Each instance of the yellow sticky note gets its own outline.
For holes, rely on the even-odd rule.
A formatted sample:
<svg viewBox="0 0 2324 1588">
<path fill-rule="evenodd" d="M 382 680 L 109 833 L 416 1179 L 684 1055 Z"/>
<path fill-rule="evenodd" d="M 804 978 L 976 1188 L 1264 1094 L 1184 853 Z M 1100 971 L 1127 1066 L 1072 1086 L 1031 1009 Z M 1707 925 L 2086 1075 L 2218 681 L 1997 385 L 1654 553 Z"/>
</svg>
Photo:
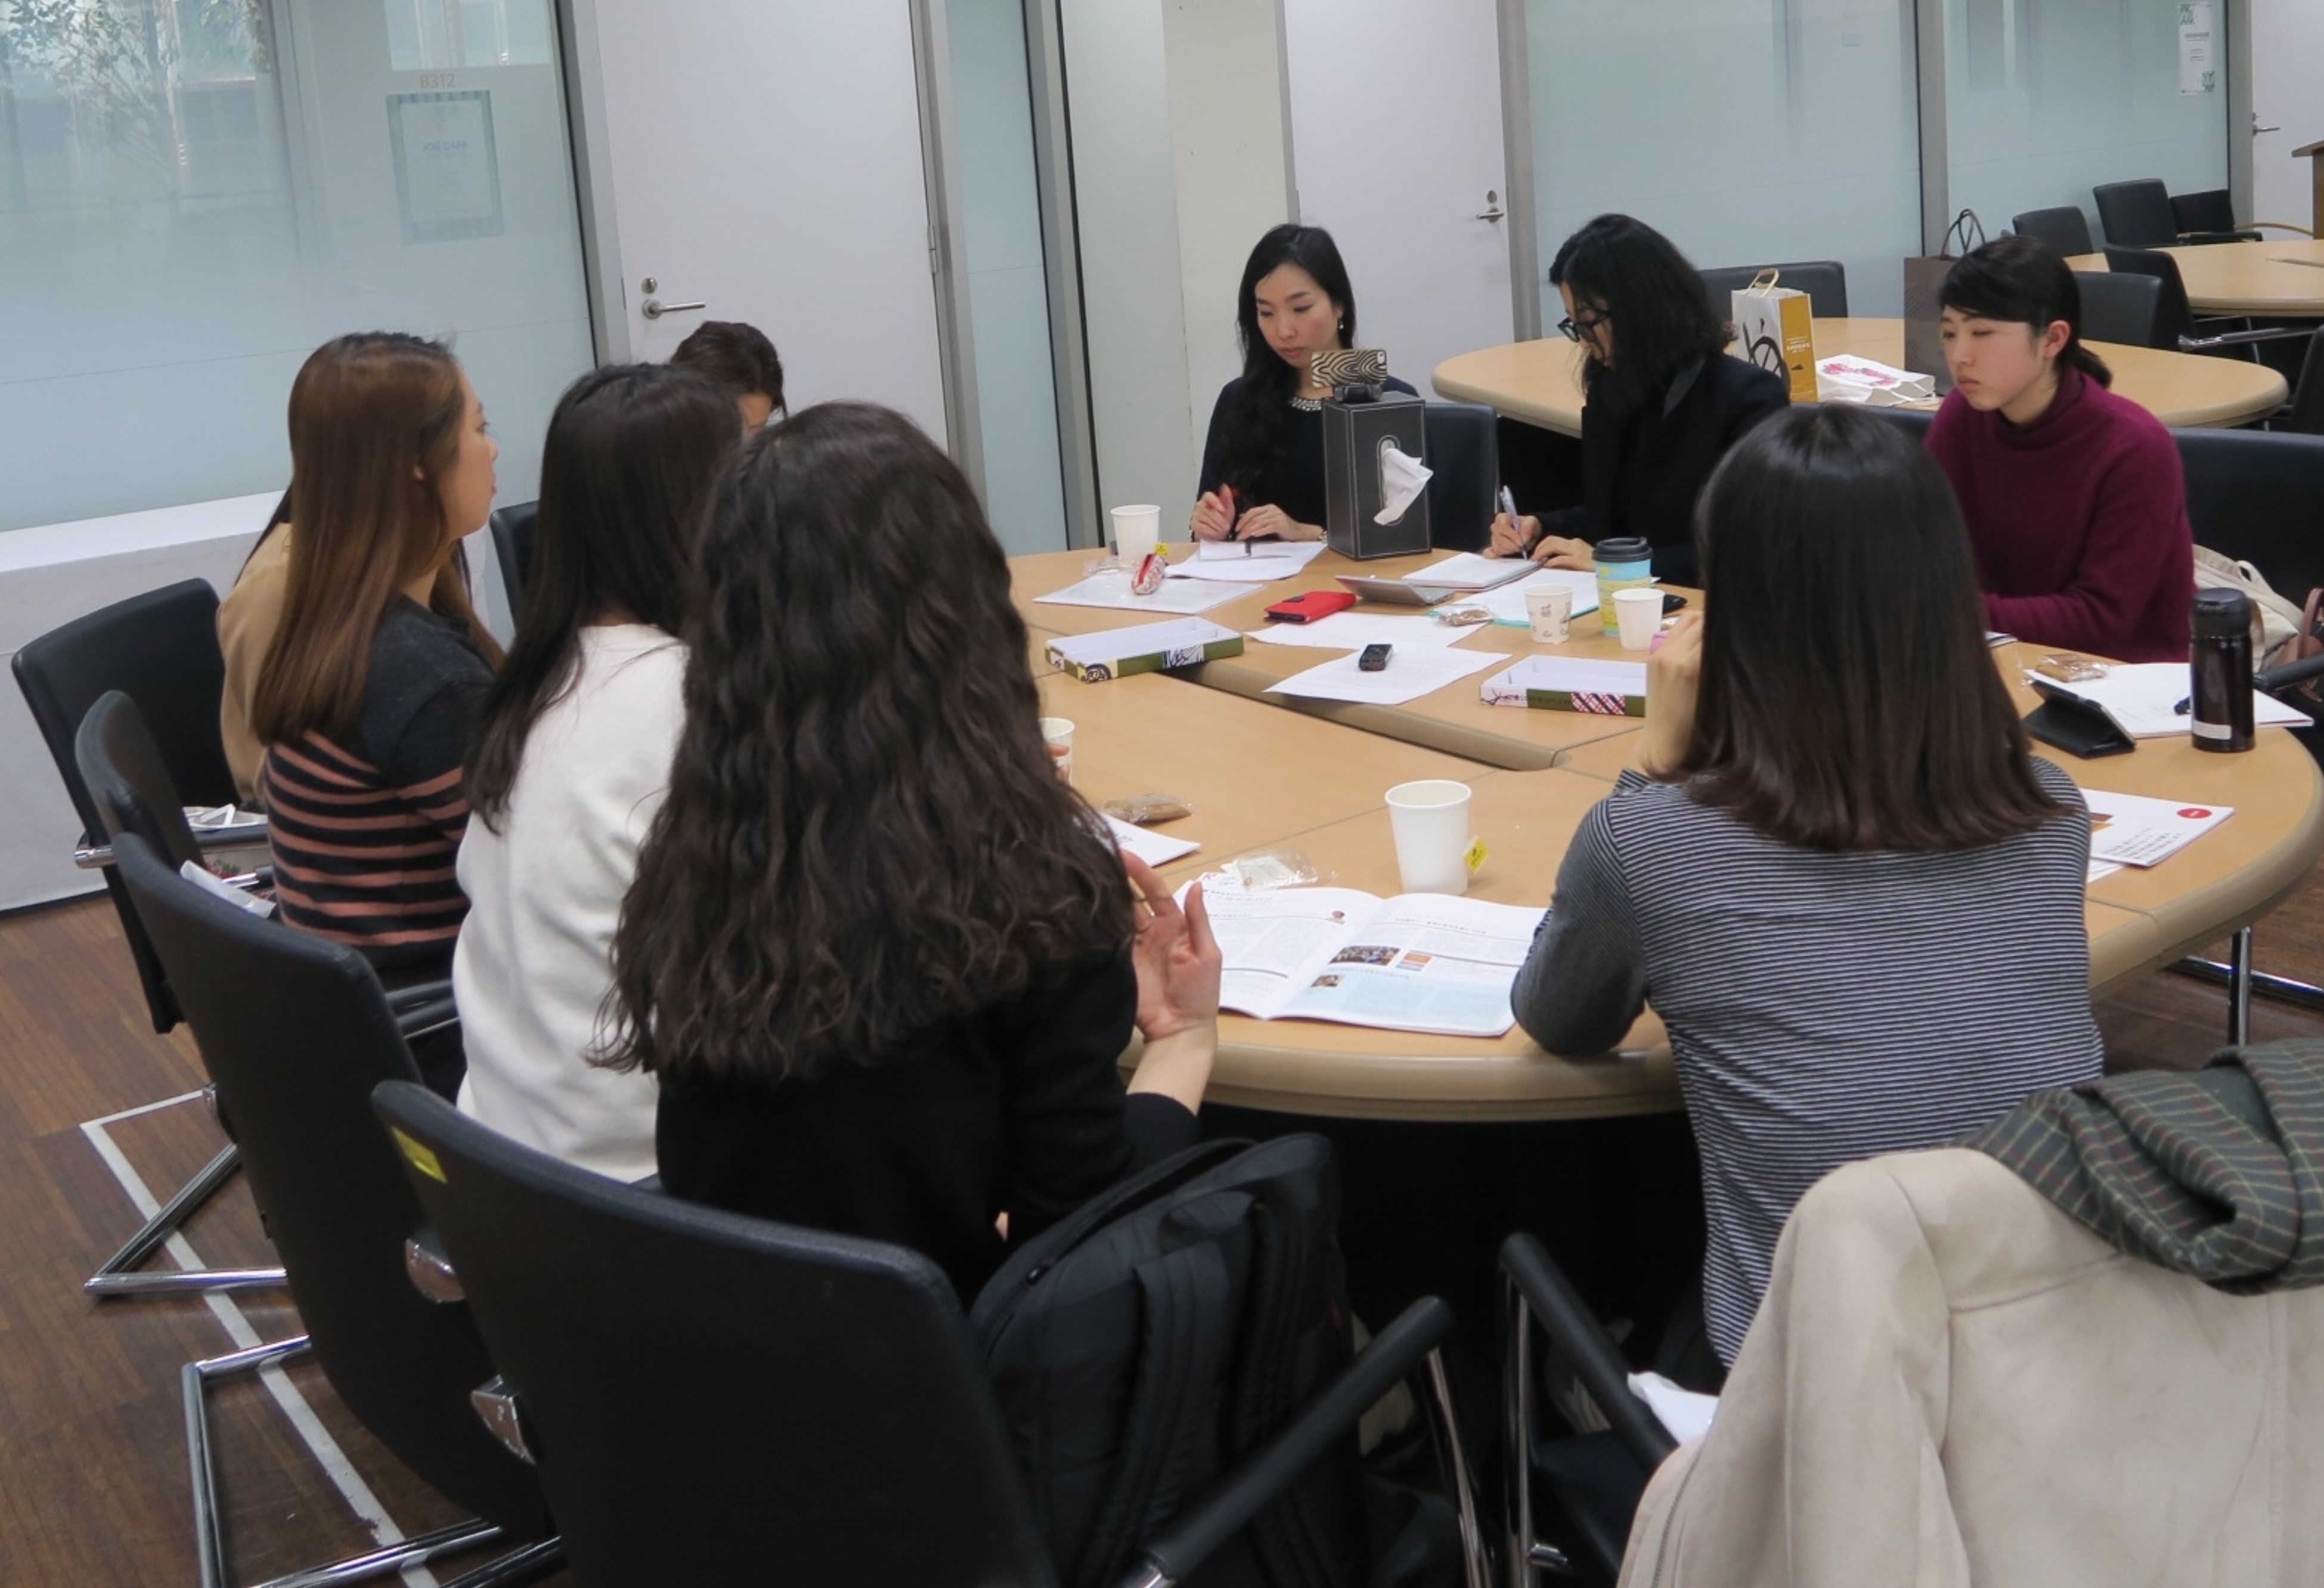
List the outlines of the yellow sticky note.
<svg viewBox="0 0 2324 1588">
<path fill-rule="evenodd" d="M 1480 838 L 1472 841 L 1464 856 L 1468 872 L 1472 875 L 1480 870 L 1487 855 L 1487 849 L 1483 841 Z"/>
</svg>

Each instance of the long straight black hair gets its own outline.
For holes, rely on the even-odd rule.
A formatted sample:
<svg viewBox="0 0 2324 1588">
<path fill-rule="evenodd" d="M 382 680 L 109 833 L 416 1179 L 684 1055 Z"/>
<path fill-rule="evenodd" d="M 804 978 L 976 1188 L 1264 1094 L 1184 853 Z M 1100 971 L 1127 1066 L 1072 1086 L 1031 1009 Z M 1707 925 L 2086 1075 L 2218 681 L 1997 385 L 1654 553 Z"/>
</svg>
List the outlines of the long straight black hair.
<svg viewBox="0 0 2324 1588">
<path fill-rule="evenodd" d="M 683 623 L 687 576 L 704 502 L 721 460 L 738 442 L 733 403 L 700 374 L 657 365 L 604 366 L 584 375 L 565 392 L 551 417 L 543 448 L 538 520 L 524 614 L 505 662 L 485 699 L 466 786 L 472 810 L 493 830 L 505 813 L 529 734 L 542 713 L 571 688 L 578 665 L 580 630 L 614 609 L 675 634 Z"/>
<path fill-rule="evenodd" d="M 1570 290 L 1579 308 L 1604 315 L 1612 326 L 1613 361 L 1584 360 L 1583 379 L 1586 399 L 1624 415 L 1661 400 L 1677 374 L 1703 357 L 1723 353 L 1731 337 L 1731 326 L 1713 306 L 1702 276 L 1668 237 L 1628 215 L 1605 214 L 1591 219 L 1565 240 L 1552 261 L 1549 281 Z"/>
<path fill-rule="evenodd" d="M 1094 959 L 1128 954 L 1135 928 L 1122 864 L 1079 797 L 1057 777 L 1038 725 L 1041 708 L 1005 555 L 960 470 L 905 416 L 868 404 L 823 402 L 745 441 L 715 485 L 696 556 L 713 576 L 688 611 L 684 725 L 665 801 L 641 849 L 613 942 L 615 1030 L 603 1061 L 695 1084 L 763 1089 L 838 1065 L 880 1063 L 919 1033 L 1000 1006 Z"/>
<path fill-rule="evenodd" d="M 1689 750 L 1675 772 L 1697 800 L 1727 808 L 1747 825 L 1783 843 L 1822 851 L 1925 851 L 1970 848 L 2030 830 L 2060 810 L 2034 776 L 2027 738 L 1987 649 L 1968 534 L 1945 474 L 1927 451 L 1896 428 L 1860 410 L 1800 404 L 1753 428 L 1715 471 L 1698 506 L 1697 538 L 1706 586 L 1716 594 L 1705 615 L 1698 706 Z"/>
<path fill-rule="evenodd" d="M 2052 323 L 2065 321 L 2070 335 L 2055 362 L 2059 369 L 2076 369 L 2101 386 L 2110 386 L 2111 372 L 2103 361 L 2081 343 L 2082 307 L 2080 285 L 2061 255 L 2039 239 L 2012 233 L 1989 241 L 1963 256 L 1948 270 L 1941 288 L 1941 305 L 1973 318 L 2027 325 L 2037 338 Z"/>
<path fill-rule="evenodd" d="M 1223 452 L 1222 469 L 1224 481 L 1240 493 L 1251 489 L 1267 470 L 1279 447 L 1288 403 L 1300 388 L 1301 374 L 1272 349 L 1259 326 L 1254 295 L 1259 281 L 1286 263 L 1305 271 L 1336 308 L 1340 346 L 1355 346 L 1356 306 L 1345 265 L 1330 233 L 1320 227 L 1285 223 L 1265 233 L 1250 254 L 1240 283 L 1236 314 L 1243 368 L 1237 402 Z"/>
</svg>

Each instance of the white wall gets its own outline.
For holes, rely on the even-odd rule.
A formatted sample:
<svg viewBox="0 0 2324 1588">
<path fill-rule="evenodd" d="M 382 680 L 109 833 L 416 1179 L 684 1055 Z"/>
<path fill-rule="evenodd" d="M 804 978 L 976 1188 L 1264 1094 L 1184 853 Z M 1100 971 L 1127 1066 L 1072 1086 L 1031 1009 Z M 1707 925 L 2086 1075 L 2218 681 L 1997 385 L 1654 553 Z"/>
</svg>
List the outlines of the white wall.
<svg viewBox="0 0 2324 1588">
<path fill-rule="evenodd" d="M 1219 387 L 1240 367 L 1234 339 L 1235 292 L 1243 262 L 1260 233 L 1291 215 L 1276 14 L 1272 0 L 1064 0 L 1060 10 L 1101 503 L 1158 503 L 1167 533 L 1178 532 L 1192 511 L 1203 433 Z"/>
<path fill-rule="evenodd" d="M 2238 218 L 2275 220 L 2314 226 L 2310 162 L 2290 158 L 2291 151 L 2324 140 L 2324 5 L 2318 0 L 2250 0 L 2254 72 L 2252 105 L 2261 125 L 2279 125 L 2282 131 L 2257 135 L 2253 141 L 2255 214 Z"/>
</svg>

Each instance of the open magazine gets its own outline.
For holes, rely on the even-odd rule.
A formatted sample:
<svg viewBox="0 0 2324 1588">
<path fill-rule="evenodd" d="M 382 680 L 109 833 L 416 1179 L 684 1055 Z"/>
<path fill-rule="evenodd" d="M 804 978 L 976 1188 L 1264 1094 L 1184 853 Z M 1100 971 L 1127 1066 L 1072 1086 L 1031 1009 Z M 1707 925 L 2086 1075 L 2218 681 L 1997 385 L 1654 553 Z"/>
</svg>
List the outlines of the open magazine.
<svg viewBox="0 0 2324 1588">
<path fill-rule="evenodd" d="M 1316 887 L 1254 892 L 1223 890 L 1206 895 L 1210 919 L 1222 953 L 1222 1007 L 1262 1019 L 1295 1018 L 1451 1035 L 1498 1037 L 1511 1029 L 1510 990 L 1545 910 L 1434 894 L 1409 894 L 1384 900 L 1360 891 Z"/>
</svg>

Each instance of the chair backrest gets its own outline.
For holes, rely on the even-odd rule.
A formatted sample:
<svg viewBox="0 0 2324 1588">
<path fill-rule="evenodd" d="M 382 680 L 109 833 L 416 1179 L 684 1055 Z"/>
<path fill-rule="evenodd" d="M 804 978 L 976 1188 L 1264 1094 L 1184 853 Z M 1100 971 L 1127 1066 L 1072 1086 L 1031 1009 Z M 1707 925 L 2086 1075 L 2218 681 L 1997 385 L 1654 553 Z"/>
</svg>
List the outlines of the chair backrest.
<svg viewBox="0 0 2324 1588">
<path fill-rule="evenodd" d="M 1896 407 L 1868 407 L 1863 411 L 1904 431 L 1916 442 L 1923 441 L 1935 414 L 1931 411 Z"/>
<path fill-rule="evenodd" d="M 2292 394 L 2288 412 L 2275 421 L 2276 430 L 2324 436 L 2324 328 L 2320 328 L 2310 337 Z"/>
<path fill-rule="evenodd" d="M 2163 282 L 2151 274 L 2108 272 L 2074 272 L 2082 303 L 2083 323 L 2076 330 L 2087 340 L 2170 350 L 2176 347 L 2176 336 L 2165 322 Z"/>
<path fill-rule="evenodd" d="M 2173 430 L 2184 474 L 2190 519 L 2197 543 L 2255 564 L 2278 590 L 2297 605 L 2311 588 L 2324 586 L 2324 437 L 2246 430 L 2183 429 Z"/>
<path fill-rule="evenodd" d="M 620 1184 L 521 1146 L 470 1120 L 416 1083 L 381 1085 L 374 1098 L 523 1417 L 575 1577 L 597 1587 L 780 1579 L 862 1585 L 1052 1583 L 998 1410 L 947 1280 L 927 1259 L 901 1249 L 726 1214 Z"/>
<path fill-rule="evenodd" d="M 1428 485 L 1431 545 L 1452 550 L 1480 550 L 1488 544 L 1499 484 L 1497 414 L 1489 405 L 1429 402 L 1424 411 L 1427 463 L 1434 475 Z"/>
<path fill-rule="evenodd" d="M 175 870 L 189 860 L 199 863 L 201 854 L 159 748 L 137 706 L 124 693 L 115 689 L 100 697 L 83 717 L 76 740 L 76 763 L 99 814 L 104 836 L 110 840 L 124 832 L 134 833 Z"/>
<path fill-rule="evenodd" d="M 538 502 L 513 504 L 493 511 L 488 522 L 494 552 L 512 621 L 521 616 L 522 597 L 529 576 L 537 524 Z"/>
<path fill-rule="evenodd" d="M 2226 188 L 2171 196 L 2169 202 L 2177 232 L 2181 234 L 2227 234 L 2236 230 L 2236 224 L 2231 191 Z"/>
<path fill-rule="evenodd" d="M 2012 228 L 2015 233 L 2039 240 L 2061 255 L 2071 256 L 2096 252 L 2086 214 L 2077 206 L 2061 206 L 2023 212 L 2013 217 Z"/>
<path fill-rule="evenodd" d="M 2169 246 L 2176 242 L 2179 229 L 2173 216 L 2167 189 L 2159 179 L 2143 179 L 2097 185 L 2092 190 L 2103 233 L 2109 247 L 2152 248 Z"/>
<path fill-rule="evenodd" d="M 415 1472 L 454 1501 L 521 1535 L 540 1536 L 548 1526 L 536 1477 L 488 1433 L 467 1399 L 494 1371 L 466 1307 L 425 1300 L 406 1278 L 402 1245 L 423 1223 L 420 1207 L 370 1107 L 370 1091 L 382 1081 L 418 1076 L 373 970 L 352 948 L 253 915 L 180 878 L 134 834 L 117 839 L 115 863 L 163 964 L 234 1130 L 251 1186 L 318 1362 L 346 1408 Z"/>
<path fill-rule="evenodd" d="M 1713 305 L 1723 316 L 1729 306 L 1732 292 L 1749 286 L 1755 277 L 1770 269 L 1779 272 L 1777 286 L 1798 289 L 1810 294 L 1812 313 L 1817 318 L 1844 318 L 1849 312 L 1844 266 L 1838 261 L 1794 261 L 1752 266 L 1714 267 L 1700 271 Z"/>
<path fill-rule="evenodd" d="M 2103 250 L 2110 273 L 2137 274 L 2152 277 L 2161 284 L 2159 312 L 2162 328 L 2172 339 L 2168 346 L 2176 347 L 2176 338 L 2194 333 L 2194 317 L 2176 258 L 2153 249 L 2117 246 L 2110 244 Z"/>
<path fill-rule="evenodd" d="M 11 668 L 89 841 L 106 830 L 76 763 L 75 739 L 83 716 L 100 696 L 116 688 L 131 697 L 143 716 L 172 782 L 184 799 L 198 805 L 230 804 L 237 795 L 220 737 L 219 713 L 224 687 L 224 664 L 216 632 L 217 595 L 206 580 L 189 579 L 100 608 L 39 637 L 17 651 Z M 106 879 L 144 990 L 155 1030 L 167 1032 L 180 1018 L 158 965 L 115 875 L 108 869 Z"/>
</svg>

